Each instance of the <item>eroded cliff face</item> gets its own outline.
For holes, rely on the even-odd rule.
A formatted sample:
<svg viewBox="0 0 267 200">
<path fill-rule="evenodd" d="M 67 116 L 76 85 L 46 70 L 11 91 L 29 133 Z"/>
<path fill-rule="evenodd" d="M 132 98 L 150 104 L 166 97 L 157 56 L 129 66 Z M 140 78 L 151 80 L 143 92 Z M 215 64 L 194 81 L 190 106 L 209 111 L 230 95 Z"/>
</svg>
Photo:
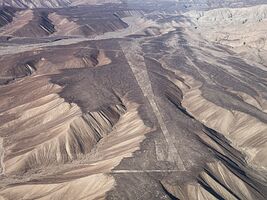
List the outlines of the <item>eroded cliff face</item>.
<svg viewBox="0 0 267 200">
<path fill-rule="evenodd" d="M 266 170 L 267 93 L 266 86 L 267 71 L 264 63 L 251 60 L 229 47 L 232 43 L 226 39 L 224 43 L 214 41 L 213 36 L 219 33 L 206 34 L 211 29 L 212 22 L 233 27 L 240 18 L 249 19 L 246 26 L 249 31 L 255 16 L 265 16 L 265 6 L 220 10 L 183 14 L 173 11 L 174 7 L 167 8 L 170 4 L 166 2 L 160 2 L 166 8 L 163 12 L 154 4 L 144 4 L 148 7 L 125 4 L 102 6 L 78 7 L 59 9 L 14 9 L 4 10 L 0 19 L 8 19 L 0 29 L 1 38 L 0 59 L 0 170 L 1 174 L 0 187 L 0 198 L 5 199 L 170 199 L 200 200 L 219 199 L 266 199 L 267 175 Z M 231 13 L 231 23 L 225 13 Z M 260 29 L 253 29 L 261 37 Z M 254 16 L 255 9 L 261 13 Z"/>
</svg>

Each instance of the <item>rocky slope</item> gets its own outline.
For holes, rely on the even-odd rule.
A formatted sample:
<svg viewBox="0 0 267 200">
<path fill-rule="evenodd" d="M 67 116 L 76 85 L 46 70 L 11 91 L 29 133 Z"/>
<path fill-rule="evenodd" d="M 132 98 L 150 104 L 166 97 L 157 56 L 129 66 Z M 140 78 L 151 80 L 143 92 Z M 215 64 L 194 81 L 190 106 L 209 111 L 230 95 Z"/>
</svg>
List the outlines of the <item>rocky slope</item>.
<svg viewBox="0 0 267 200">
<path fill-rule="evenodd" d="M 14 38 L 29 38 L 36 39 L 34 38 L 57 37 L 90 37 L 103 34 L 109 32 L 114 32 L 129 27 L 121 18 L 124 17 L 135 17 L 142 16 L 142 11 L 126 8 L 116 9 L 116 6 L 110 6 L 109 11 L 104 11 L 99 8 L 93 6 L 85 9 L 81 7 L 75 8 L 71 8 L 47 10 L 26 10 L 14 11 L 9 8 L 4 8 L 3 12 L 6 16 L 3 16 L 2 25 L 0 29 L 0 37 L 3 40 L 10 40 Z M 7 13 L 9 17 L 6 17 Z"/>
<path fill-rule="evenodd" d="M 167 3 L 172 2 L 178 5 L 179 9 L 190 9 L 190 10 L 194 9 L 199 10 L 215 8 L 222 7 L 243 7 L 249 5 L 262 4 L 267 3 L 263 0 L 234 0 L 228 0 L 224 1 L 218 0 L 213 1 L 209 0 L 196 0 L 192 1 L 176 0 L 153 0 L 155 1 L 149 0 L 144 1 L 136 0 L 138 1 L 128 0 L 29 0 L 0 0 L 0 5 L 10 6 L 22 8 L 53 8 L 73 6 L 82 5 L 95 5 L 115 3 L 122 3 L 130 5 L 140 4 L 157 4 L 163 6 Z"/>
<path fill-rule="evenodd" d="M 120 1 L 118 0 L 30 0 L 32 1 L 24 0 L 1 0 L 0 3 L 0 5 L 16 7 L 23 8 L 53 8 L 64 7 L 82 5 L 93 5 L 97 4 L 114 3 L 120 3 Z"/>
<path fill-rule="evenodd" d="M 256 31 L 247 41 L 251 46 L 262 34 L 265 17 L 265 6 L 181 13 L 176 11 L 172 3 L 162 1 L 160 9 L 157 4 L 124 4 L 66 8 L 62 9 L 5 10 L 0 16 L 10 16 L 10 20 L 1 27 L 0 62 L 0 199 L 8 200 L 19 199 L 112 199 L 178 199 L 189 200 L 232 199 L 265 200 L 267 196 L 267 164 L 266 160 L 267 140 L 267 71 L 265 63 L 246 59 L 247 49 L 241 55 L 236 49 L 241 42 L 234 42 L 228 39 L 217 41 L 218 31 L 223 26 L 230 36 L 240 39 L 245 30 Z M 263 22 L 259 22 L 257 17 L 261 17 Z M 202 2 L 197 1 L 198 8 Z M 240 32 L 235 26 L 241 27 Z M 257 28 L 251 28 L 257 23 Z M 218 29 L 211 29 L 216 25 Z"/>
<path fill-rule="evenodd" d="M 267 5 L 263 5 L 259 6 L 244 8 L 238 8 L 234 9 L 224 8 L 203 12 L 196 12 L 192 11 L 187 14 L 194 22 L 196 27 L 203 36 L 208 40 L 220 44 L 227 45 L 233 48 L 233 50 L 249 60 L 253 60 L 266 65 L 267 63 L 266 57 L 267 53 L 266 48 L 266 35 L 267 9 Z"/>
</svg>

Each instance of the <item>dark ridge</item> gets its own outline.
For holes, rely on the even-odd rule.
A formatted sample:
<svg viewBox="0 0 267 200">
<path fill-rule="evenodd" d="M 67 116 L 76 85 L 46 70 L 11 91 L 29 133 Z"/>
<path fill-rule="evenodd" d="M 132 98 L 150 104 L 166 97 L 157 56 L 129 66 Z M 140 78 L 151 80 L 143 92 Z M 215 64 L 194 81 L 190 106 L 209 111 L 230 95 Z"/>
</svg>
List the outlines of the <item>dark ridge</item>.
<svg viewBox="0 0 267 200">
<path fill-rule="evenodd" d="M 48 16 L 50 12 L 49 10 L 44 11 L 42 10 L 33 10 L 33 19 L 32 19 L 29 21 L 23 26 L 18 29 L 15 30 L 12 34 L 13 37 L 22 38 L 25 40 L 20 43 L 26 42 L 28 41 L 24 38 L 30 38 L 28 39 L 29 41 L 28 42 L 34 41 L 34 40 L 38 41 L 37 38 L 45 37 L 50 35 L 54 33 L 56 31 L 53 23 L 49 18 Z"/>
<path fill-rule="evenodd" d="M 95 133 L 96 141 L 99 142 L 103 137 L 93 125 L 92 127 L 92 125 L 88 120 L 88 119 L 83 116 L 83 120 L 85 120 L 89 126 L 94 132 Z M 92 114 L 88 113 L 92 118 L 96 121 L 96 120 L 93 116 Z"/>
<path fill-rule="evenodd" d="M 99 52 L 99 51 L 97 51 L 99 50 L 95 51 L 90 55 L 90 59 L 94 67 L 95 66 L 99 64 L 98 58 Z"/>
<path fill-rule="evenodd" d="M 32 75 L 33 72 L 37 70 L 35 66 L 35 61 L 27 61 L 27 62 L 20 64 L 18 64 L 10 68 L 7 73 L 11 78 L 12 76 L 12 80 L 19 78 L 24 78 L 24 77 Z"/>
<path fill-rule="evenodd" d="M 48 32 L 47 34 L 49 35 L 52 34 L 56 31 L 55 28 L 55 27 L 52 22 L 48 17 L 48 13 L 46 12 L 42 12 L 41 11 L 40 16 L 39 22 L 40 26 L 44 27 Z"/>
<path fill-rule="evenodd" d="M 226 200 L 224 198 L 220 196 L 217 192 L 216 193 L 214 189 L 213 189 L 202 180 L 200 179 L 199 178 L 198 182 L 202 187 L 210 193 L 216 198 L 219 200 Z"/>
<path fill-rule="evenodd" d="M 227 140 L 219 133 L 207 127 L 206 127 L 209 131 L 209 133 L 205 133 L 214 140 L 219 146 L 223 147 L 224 151 L 225 149 L 230 156 L 224 155 L 212 148 L 207 144 L 203 143 L 206 145 L 210 148 L 216 153 L 216 157 L 223 162 L 228 169 L 233 173 L 237 175 L 240 179 L 247 183 L 250 186 L 262 196 L 264 196 L 264 195 L 261 191 L 262 188 L 264 192 L 264 187 L 262 182 L 256 181 L 256 182 L 252 180 L 251 179 L 247 174 L 236 162 L 238 162 L 242 165 L 246 165 L 247 164 L 243 154 L 231 146 Z M 237 156 L 236 157 L 235 153 L 239 153 L 241 155 Z M 237 161 L 235 161 L 229 157 L 231 157 L 232 157 Z M 210 133 L 214 133 L 212 135 L 208 134 Z M 258 186 L 253 186 L 256 185 Z"/>
<path fill-rule="evenodd" d="M 219 159 L 225 163 L 225 165 L 230 171 L 236 175 L 242 180 L 246 183 L 252 188 L 260 195 L 263 197 L 264 196 L 264 192 L 260 191 L 262 190 L 265 191 L 264 185 L 261 183 L 257 181 L 257 182 L 251 180 L 251 178 L 247 176 L 246 172 L 241 169 L 234 161 L 227 157 L 221 154 L 219 154 L 217 155 L 218 159 Z M 248 180 L 250 181 L 247 181 Z"/>
<path fill-rule="evenodd" d="M 236 198 L 239 200 L 241 200 L 237 195 L 233 193 L 234 192 L 220 182 L 216 177 L 207 170 L 205 168 L 205 172 L 211 177 L 219 184 L 223 187 L 225 188 L 223 189 L 225 189 Z"/>
<path fill-rule="evenodd" d="M 12 22 L 13 20 L 14 15 L 15 17 L 15 11 L 16 13 L 17 9 L 10 7 L 3 7 L 1 8 L 0 9 L 0 28 Z"/>
<path fill-rule="evenodd" d="M 0 36 L 0 43 L 5 43 L 9 42 L 12 38 L 11 36 Z"/>
<path fill-rule="evenodd" d="M 170 102 L 175 105 L 177 109 L 178 109 L 184 114 L 192 119 L 196 119 L 194 117 L 189 114 L 185 108 L 181 106 L 180 102 L 173 100 L 174 99 L 169 96 L 171 95 L 166 93 L 165 95 Z"/>
<path fill-rule="evenodd" d="M 113 15 L 119 19 L 131 16 L 129 13 L 130 12 L 135 12 L 141 14 L 139 15 L 143 15 L 143 11 L 142 11 L 138 9 L 130 9 L 128 8 L 127 10 L 125 9 L 126 10 L 116 11 Z"/>
<path fill-rule="evenodd" d="M 35 62 L 33 61 L 29 61 L 27 62 L 22 66 L 23 70 L 25 70 L 27 76 L 31 75 L 33 72 L 37 70 L 35 66 Z"/>
<path fill-rule="evenodd" d="M 70 21 L 76 21 L 74 22 L 80 26 L 81 35 L 82 34 L 86 36 L 89 36 L 97 34 L 101 34 L 118 30 L 123 29 L 128 27 L 128 24 L 124 22 L 116 12 L 118 9 L 122 12 L 127 12 L 128 8 L 119 8 L 114 5 L 110 5 L 109 9 L 107 9 L 103 6 L 95 6 L 93 5 L 84 9 L 84 7 L 70 7 L 63 9 L 56 9 L 52 10 L 54 11 L 59 15 L 61 15 L 65 17 Z"/>
<path fill-rule="evenodd" d="M 77 143 L 82 154 L 85 154 L 86 152 L 84 146 L 79 138 L 77 134 L 80 134 L 78 133 L 77 133 L 75 129 L 71 126 L 69 127 L 73 129 L 73 134 L 72 134 L 76 142 Z M 75 147 L 75 151 L 76 153 L 76 149 Z"/>
<path fill-rule="evenodd" d="M 229 142 L 223 135 L 199 122 L 204 128 L 204 132 L 215 142 L 225 150 L 230 157 L 227 156 L 222 154 L 209 146 L 209 145 L 202 141 L 202 142 L 210 148 L 211 148 L 214 153 L 215 153 L 217 158 L 222 161 L 225 165 L 232 173 L 236 174 L 239 178 L 245 182 L 255 190 L 260 196 L 264 196 L 264 194 L 260 191 L 264 188 L 263 184 L 257 181 L 256 182 L 252 180 L 251 179 L 242 168 L 238 163 L 240 163 L 240 165 L 246 165 L 246 162 L 243 154 L 237 150 L 233 148 Z M 181 104 L 180 100 L 176 98 L 175 97 L 172 93 L 168 93 L 164 95 L 166 96 L 168 100 L 172 103 L 181 111 L 189 117 L 196 120 L 197 121 L 193 116 L 189 114 L 186 110 Z M 217 195 L 219 194 L 213 193 L 214 191 L 209 191 L 213 189 L 209 187 L 204 184 L 203 187 L 205 186 L 205 189 L 212 193 L 214 196 L 219 199 L 224 199 L 220 196 Z M 256 184 L 259 188 L 255 187 Z M 234 159 L 236 160 L 232 160 L 231 157 Z"/>
<path fill-rule="evenodd" d="M 168 191 L 160 181 L 160 184 L 163 190 L 171 200 L 181 200 L 175 196 Z"/>
<path fill-rule="evenodd" d="M 204 132 L 215 142 L 220 146 L 222 147 L 237 160 L 240 160 L 238 161 L 242 162 L 244 158 L 244 155 L 242 153 L 235 149 L 231 146 L 229 141 L 221 134 L 214 130 L 208 127 L 203 124 L 202 124 L 204 128 Z M 238 154 L 238 156 L 235 155 Z"/>
<path fill-rule="evenodd" d="M 257 192 L 262 196 L 264 196 L 264 194 L 260 191 L 264 188 L 263 184 L 258 181 L 254 181 L 248 176 L 244 170 L 242 170 L 242 166 L 239 166 L 237 162 L 241 163 L 241 165 L 246 165 L 246 163 L 244 159 L 244 157 L 240 152 L 236 150 L 229 144 L 227 140 L 221 140 L 217 138 L 224 138 L 221 134 L 211 129 L 214 133 L 215 132 L 218 137 L 214 136 L 214 137 L 207 133 L 206 134 L 215 142 L 225 150 L 226 150 L 229 156 L 224 155 L 219 152 L 215 149 L 211 147 L 203 141 L 201 140 L 203 144 L 204 144 L 209 148 L 215 153 L 218 160 L 222 161 L 227 168 L 233 173 L 250 186 Z M 235 155 L 235 152 L 240 153 L 239 157 Z M 260 188 L 257 188 L 254 184 L 258 186 Z M 236 161 L 232 160 L 235 159 Z M 233 159 L 230 158 L 232 157 Z"/>
<path fill-rule="evenodd" d="M 226 151 L 229 155 L 229 156 L 224 155 L 212 148 L 207 144 L 206 145 L 210 148 L 216 153 L 216 157 L 223 162 L 228 169 L 233 173 L 235 174 L 241 179 L 249 185 L 256 191 L 261 195 L 263 196 L 262 192 L 258 188 L 254 186 L 254 184 L 258 185 L 260 188 L 264 188 L 263 187 L 262 183 L 253 181 L 251 179 L 247 174 L 240 166 L 237 162 L 238 162 L 242 165 L 246 165 L 246 162 L 243 154 L 237 150 L 230 145 L 228 140 L 222 135 L 214 130 L 209 128 L 204 125 L 203 125 L 207 131 L 208 132 L 204 131 L 209 137 Z M 254 183 L 252 185 L 251 181 L 252 182 Z M 235 154 L 239 154 L 238 156 Z M 236 161 L 232 160 L 235 159 Z M 233 159 L 230 158 L 232 157 Z"/>
</svg>

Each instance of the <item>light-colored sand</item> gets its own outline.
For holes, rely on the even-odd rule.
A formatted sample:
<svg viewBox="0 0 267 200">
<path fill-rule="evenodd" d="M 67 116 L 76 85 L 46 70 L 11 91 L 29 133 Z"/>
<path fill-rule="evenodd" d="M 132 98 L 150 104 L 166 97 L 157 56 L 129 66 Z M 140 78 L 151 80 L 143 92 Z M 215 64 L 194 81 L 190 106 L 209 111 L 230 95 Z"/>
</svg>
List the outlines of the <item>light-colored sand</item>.
<svg viewBox="0 0 267 200">
<path fill-rule="evenodd" d="M 0 0 L 0 4 L 2 4 L 4 3 L 5 5 L 17 7 L 22 8 L 37 8 L 48 7 L 52 8 L 64 6 L 68 5 L 73 1 L 69 0 L 36 0 L 32 1 L 24 0 L 11 0 L 7 1 L 3 0 Z"/>
<path fill-rule="evenodd" d="M 250 186 L 242 181 L 242 180 L 229 170 L 225 165 L 220 162 L 215 162 L 217 163 L 209 163 L 207 166 L 207 171 L 203 171 L 200 175 L 200 179 L 206 184 L 214 190 L 218 194 L 225 199 L 231 199 L 235 200 L 239 199 L 235 196 L 236 193 L 239 197 L 242 196 L 242 199 L 253 199 L 248 188 L 250 188 Z M 189 184 L 187 187 L 188 194 L 188 198 L 194 200 L 204 200 L 217 199 L 216 197 L 212 195 L 209 191 L 199 184 Z M 234 193 L 234 194 L 229 192 L 230 190 L 235 192 Z"/>
<path fill-rule="evenodd" d="M 72 4 L 73 6 L 82 5 L 98 5 L 108 3 L 121 3 L 121 0 L 72 0 Z"/>
<path fill-rule="evenodd" d="M 236 149 L 238 149 L 246 155 L 247 160 L 252 167 L 260 169 L 262 172 L 266 171 L 266 158 L 265 160 L 267 150 L 266 141 L 266 136 L 267 126 L 266 124 L 251 116 L 242 112 L 227 110 L 218 106 L 211 102 L 206 100 L 202 95 L 201 88 L 201 82 L 196 81 L 193 77 L 186 75 L 176 69 L 174 73 L 183 79 L 179 80 L 170 77 L 166 77 L 184 92 L 182 104 L 191 115 L 208 127 L 213 129 L 224 135 Z M 238 174 L 232 172 L 223 162 L 216 160 L 216 161 L 207 163 L 206 167 L 199 175 L 198 179 L 207 186 L 211 188 L 218 194 L 225 199 L 239 199 L 236 197 L 242 197 L 242 199 L 253 199 L 259 194 L 252 192 L 253 188 L 238 176 Z M 172 194 L 180 199 L 204 200 L 219 199 L 210 192 L 210 191 L 201 184 L 194 182 L 186 184 L 180 188 L 174 187 L 170 183 L 163 182 L 164 187 Z M 197 134 L 203 143 L 215 150 L 221 155 L 225 155 L 229 156 L 229 152 L 207 134 L 204 132 L 200 131 Z M 267 180 L 263 172 L 262 180 Z"/>
<path fill-rule="evenodd" d="M 22 8 L 56 8 L 70 6 L 89 5 L 97 5 L 109 3 L 119 3 L 122 1 L 118 0 L 30 0 L 32 1 L 26 0 L 7 0 L 9 1 L 4 0 L 0 0 L 0 4 L 1 6 L 4 2 L 5 4 L 5 5 L 17 7 Z"/>
<path fill-rule="evenodd" d="M 99 50 L 99 53 L 97 58 L 98 62 L 97 66 L 102 66 L 110 64 L 112 61 L 112 60 L 108 58 L 103 50 Z"/>
<path fill-rule="evenodd" d="M 222 8 L 204 12 L 197 12 L 191 11 L 185 15 L 192 19 L 198 29 L 198 32 L 206 39 L 210 41 L 225 45 L 229 45 L 239 54 L 249 60 L 253 59 L 258 62 L 266 65 L 267 61 L 266 59 L 267 51 L 266 43 L 267 21 L 267 5 L 261 5 L 252 7 L 231 9 L 227 8 Z"/>
<path fill-rule="evenodd" d="M 75 180 L 62 183 L 50 184 L 31 184 L 8 188 L 0 191 L 0 199 L 3 200 L 26 199 L 46 200 L 51 199 L 56 200 L 60 200 L 64 199 L 69 200 L 77 199 L 75 200 L 92 199 L 104 199 L 105 193 L 111 189 L 114 185 L 115 181 L 112 177 L 102 174 L 98 174 L 86 177 Z"/>
<path fill-rule="evenodd" d="M 34 199 L 77 199 L 103 199 L 106 193 L 114 186 L 115 182 L 113 178 L 105 175 L 118 165 L 123 158 L 131 156 L 133 152 L 139 149 L 139 145 L 145 138 L 145 134 L 153 130 L 144 124 L 143 120 L 139 117 L 138 110 L 139 105 L 127 101 L 127 97 L 123 102 L 127 110 L 120 105 L 112 106 L 108 109 L 87 113 L 82 113 L 81 109 L 75 104 L 69 104 L 57 94 L 63 89 L 57 85 L 53 85 L 49 83 L 46 77 L 36 75 L 25 79 L 13 85 L 4 86 L 1 90 L 5 95 L 1 95 L 1 108 L 6 108 L 1 112 L 1 116 L 12 116 L 9 120 L 0 124 L 0 132 L 3 139 L 3 143 L 1 147 L 2 170 L 5 175 L 18 174 L 25 172 L 30 175 L 35 170 L 33 177 L 28 176 L 27 180 L 41 177 L 46 174 L 49 179 L 49 184 L 34 184 L 11 186 L 0 190 L 0 196 L 4 199 L 21 199 L 30 197 Z M 5 183 L 25 181 L 23 177 L 19 179 L 14 179 L 10 176 L 4 180 Z M 20 99 L 13 104 L 8 97 L 13 96 Z M 100 57 L 105 61 L 105 57 L 102 52 Z M 26 96 L 23 91 L 30 91 Z"/>
<path fill-rule="evenodd" d="M 67 20 L 69 19 L 65 16 L 59 15 L 55 13 L 51 13 L 50 15 L 49 13 L 49 19 L 52 20 L 52 21 L 55 26 L 56 31 L 54 34 L 54 35 L 69 36 L 75 36 L 83 35 L 82 31 L 80 29 L 81 27 L 73 21 Z"/>
<path fill-rule="evenodd" d="M 10 36 L 18 30 L 30 22 L 33 18 L 33 11 L 31 10 L 24 10 L 26 11 L 22 11 L 18 12 L 12 22 L 5 26 L 0 29 L 0 36 Z"/>
<path fill-rule="evenodd" d="M 221 133 L 229 139 L 236 148 L 241 150 L 247 155 L 247 159 L 250 164 L 266 170 L 267 168 L 267 163 L 265 158 L 267 150 L 267 136 L 266 138 L 267 125 L 256 118 L 252 116 L 242 112 L 235 110 L 228 110 L 213 103 L 209 101 L 202 97 L 202 93 L 200 89 L 201 84 L 188 75 L 180 74 L 180 76 L 186 81 L 183 83 L 180 81 L 176 80 L 176 84 L 183 90 L 184 96 L 182 104 L 187 110 L 190 113 L 197 119 L 207 126 Z M 181 72 L 177 72 L 178 75 Z"/>
</svg>

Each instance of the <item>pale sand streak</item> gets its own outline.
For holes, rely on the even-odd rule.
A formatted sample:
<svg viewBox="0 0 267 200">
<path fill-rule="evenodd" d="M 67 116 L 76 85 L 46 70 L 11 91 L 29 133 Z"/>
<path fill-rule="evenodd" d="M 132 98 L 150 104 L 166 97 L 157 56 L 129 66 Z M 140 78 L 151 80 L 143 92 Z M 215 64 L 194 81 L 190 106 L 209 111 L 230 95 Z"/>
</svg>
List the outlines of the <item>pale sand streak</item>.
<svg viewBox="0 0 267 200">
<path fill-rule="evenodd" d="M 182 170 L 112 170 L 111 174 L 127 173 L 170 173 L 175 172 L 179 172 Z"/>
<path fill-rule="evenodd" d="M 173 142 L 171 142 L 175 140 L 174 139 L 169 132 L 166 126 L 155 101 L 153 91 L 151 86 L 144 59 L 138 52 L 141 52 L 140 48 L 137 42 L 135 43 L 132 42 L 131 45 L 124 45 L 124 43 L 121 43 L 121 47 L 124 53 L 130 67 L 144 95 L 148 100 L 156 116 L 159 123 L 161 129 L 168 145 L 168 156 L 167 160 L 171 162 L 175 162 L 179 168 L 179 169 L 184 170 L 185 170 L 185 168 L 182 160 Z M 138 67 L 134 64 L 138 62 Z M 130 49 L 127 47 L 131 47 Z"/>
<path fill-rule="evenodd" d="M 3 138 L 0 138 L 0 174 L 4 174 L 4 151 L 3 142 Z"/>
</svg>

